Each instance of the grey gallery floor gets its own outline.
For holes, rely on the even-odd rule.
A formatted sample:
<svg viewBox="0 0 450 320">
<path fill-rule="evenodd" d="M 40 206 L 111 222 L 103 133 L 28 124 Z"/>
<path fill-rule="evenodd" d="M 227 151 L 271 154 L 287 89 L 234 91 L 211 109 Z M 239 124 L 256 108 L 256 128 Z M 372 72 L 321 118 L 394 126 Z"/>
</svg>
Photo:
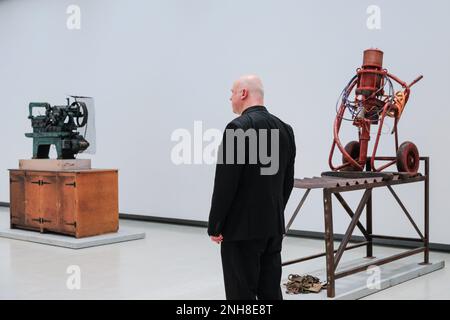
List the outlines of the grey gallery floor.
<svg viewBox="0 0 450 320">
<path fill-rule="evenodd" d="M 145 239 L 76 250 L 16 240 L 0 238 L 0 299 L 224 299 L 224 293 L 219 246 L 211 242 L 207 236 L 204 228 L 182 226 L 166 224 L 121 220 L 120 224 L 128 228 L 146 232 Z M 368 296 L 363 299 L 450 299 L 450 268 L 445 268 Z M 323 241 L 291 237 L 287 237 L 284 242 L 283 261 L 323 251 Z M 283 279 L 290 273 L 297 273 L 301 274 L 307 270 L 323 268 L 324 259 L 317 259 L 306 263 L 292 265 L 284 269 Z M 69 275 L 67 271 L 69 266 L 79 266 L 80 274 L 80 289 L 68 289 L 67 283 Z M 344 260 L 359 258 L 364 255 L 364 247 L 344 253 Z M 0 227 L 8 226 L 8 208 L 0 208 Z M 398 249 L 383 247 L 375 247 L 375 254 L 384 255 L 396 253 Z M 450 263 L 450 254 L 431 252 L 431 259 L 444 260 L 446 264 Z"/>
</svg>

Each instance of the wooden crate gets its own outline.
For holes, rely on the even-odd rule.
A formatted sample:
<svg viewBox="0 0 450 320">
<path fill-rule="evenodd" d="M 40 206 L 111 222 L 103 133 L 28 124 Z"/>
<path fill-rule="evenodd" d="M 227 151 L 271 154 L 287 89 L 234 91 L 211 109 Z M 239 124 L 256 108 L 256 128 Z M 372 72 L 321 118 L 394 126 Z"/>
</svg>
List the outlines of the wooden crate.
<svg viewBox="0 0 450 320">
<path fill-rule="evenodd" d="M 17 228 L 33 230 L 44 232 L 54 232 L 73 236 L 80 238 L 118 231 L 118 170 L 103 170 L 93 169 L 88 170 L 52 171 L 10 170 L 10 222 L 11 228 Z"/>
</svg>

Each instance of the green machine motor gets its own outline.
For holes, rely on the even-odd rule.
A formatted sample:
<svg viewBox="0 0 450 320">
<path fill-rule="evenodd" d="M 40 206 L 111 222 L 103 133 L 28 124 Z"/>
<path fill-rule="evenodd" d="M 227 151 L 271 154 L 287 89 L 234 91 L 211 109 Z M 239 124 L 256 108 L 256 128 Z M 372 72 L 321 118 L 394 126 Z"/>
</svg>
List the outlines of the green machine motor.
<svg viewBox="0 0 450 320">
<path fill-rule="evenodd" d="M 89 146 L 89 142 L 76 130 L 86 126 L 87 131 L 88 109 L 85 103 L 76 100 L 71 103 L 69 98 L 67 98 L 67 105 L 57 106 L 52 106 L 48 103 L 33 102 L 29 104 L 29 118 L 31 121 L 33 133 L 26 133 L 25 136 L 33 139 L 33 159 L 49 159 L 50 146 L 55 145 L 58 159 L 74 159 L 76 154 L 85 151 Z M 45 114 L 33 115 L 36 109 L 45 110 Z"/>
</svg>

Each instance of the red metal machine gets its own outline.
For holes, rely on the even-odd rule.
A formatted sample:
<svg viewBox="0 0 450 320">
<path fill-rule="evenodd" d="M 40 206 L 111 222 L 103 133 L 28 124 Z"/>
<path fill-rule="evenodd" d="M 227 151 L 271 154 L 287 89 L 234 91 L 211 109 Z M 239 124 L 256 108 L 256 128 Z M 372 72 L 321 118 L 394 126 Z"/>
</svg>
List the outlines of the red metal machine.
<svg viewBox="0 0 450 320">
<path fill-rule="evenodd" d="M 419 166 L 419 153 L 415 144 L 407 141 L 398 146 L 398 123 L 410 96 L 410 88 L 424 77 L 420 76 L 409 85 L 382 68 L 383 52 L 378 49 L 369 49 L 364 51 L 363 66 L 357 69 L 357 73 L 343 90 L 338 101 L 336 118 L 334 124 L 334 138 L 329 157 L 329 166 L 334 171 L 362 171 L 366 168 L 372 171 L 379 172 L 396 163 L 398 172 L 417 173 Z M 394 134 L 396 155 L 396 160 L 392 160 L 380 167 L 375 167 L 375 160 L 386 160 L 381 157 L 376 157 L 379 142 L 386 117 L 393 118 L 394 124 L 391 134 Z M 339 138 L 339 134 L 343 120 L 351 121 L 358 129 L 359 141 L 351 141 L 344 147 Z M 370 161 L 370 168 L 366 167 L 371 125 L 378 127 Z M 332 160 L 336 145 L 342 154 L 342 165 L 334 166 Z M 395 92 L 392 80 L 402 86 L 402 90 Z M 346 112 L 350 114 L 350 117 L 345 118 Z"/>
</svg>

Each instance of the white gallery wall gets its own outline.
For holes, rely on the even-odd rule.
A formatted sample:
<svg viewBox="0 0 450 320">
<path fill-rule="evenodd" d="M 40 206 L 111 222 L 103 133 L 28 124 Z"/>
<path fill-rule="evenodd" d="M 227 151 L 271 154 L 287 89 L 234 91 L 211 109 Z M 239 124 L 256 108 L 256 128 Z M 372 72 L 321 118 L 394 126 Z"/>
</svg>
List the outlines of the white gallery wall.
<svg viewBox="0 0 450 320">
<path fill-rule="evenodd" d="M 16 168 L 20 158 L 31 158 L 33 141 L 23 135 L 32 129 L 28 117 L 28 102 L 37 101 L 64 104 L 66 94 L 90 95 L 96 99 L 97 154 L 92 157 L 94 167 L 120 169 L 120 213 L 207 221 L 214 176 L 214 165 L 203 163 L 176 165 L 171 158 L 171 150 L 178 143 L 170 139 L 174 131 L 183 127 L 192 135 L 193 147 L 203 150 L 210 142 L 201 142 L 203 133 L 211 128 L 222 129 L 233 117 L 228 98 L 233 80 L 242 74 L 255 73 L 262 77 L 266 87 L 266 104 L 269 110 L 293 126 L 297 144 L 296 178 L 316 176 L 328 169 L 327 160 L 331 142 L 336 100 L 342 89 L 361 64 L 363 50 L 374 46 L 385 51 L 384 67 L 408 82 L 423 73 L 424 79 L 415 86 L 399 127 L 400 139 L 415 141 L 422 155 L 431 156 L 431 242 L 450 244 L 449 160 L 450 156 L 450 109 L 448 96 L 450 85 L 449 1 L 367 1 L 229 0 L 94 0 L 2 0 L 0 4 L 0 201 L 9 202 L 8 168 Z M 382 189 L 374 192 L 374 233 L 414 237 L 414 231 L 390 194 Z M 303 212 L 292 227 L 298 230 L 323 231 L 323 211 L 320 191 L 312 192 Z M 423 223 L 423 184 L 395 187 L 418 223 Z M 343 210 L 335 209 L 335 231 L 343 234 L 350 219 Z M 81 11 L 80 29 L 69 29 L 71 14 L 66 11 L 70 5 L 77 5 Z M 387 134 L 382 137 L 380 155 L 393 155 L 393 137 Z M 299 190 L 293 192 L 286 213 L 288 219 L 302 194 Z M 347 123 L 344 142 L 357 137 L 355 129 Z M 372 4 L 380 9 L 380 29 L 370 29 L 376 25 Z M 358 195 L 343 195 L 355 208 Z M 194 121 L 201 121 L 202 129 L 194 133 Z"/>
</svg>

